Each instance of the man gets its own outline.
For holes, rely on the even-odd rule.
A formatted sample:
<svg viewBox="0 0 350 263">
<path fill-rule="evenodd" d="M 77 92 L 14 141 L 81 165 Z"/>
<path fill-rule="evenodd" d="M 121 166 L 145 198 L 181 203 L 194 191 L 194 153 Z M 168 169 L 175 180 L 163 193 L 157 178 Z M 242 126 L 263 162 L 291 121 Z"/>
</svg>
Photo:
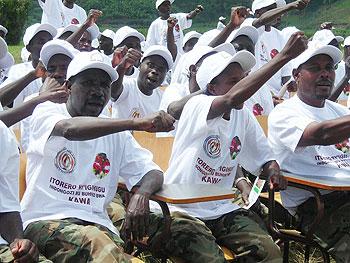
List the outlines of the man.
<svg viewBox="0 0 350 263">
<path fill-rule="evenodd" d="M 115 35 L 115 34 L 112 30 L 108 29 L 106 29 L 100 34 L 99 39 L 99 50 L 105 52 L 103 53 L 111 58 L 113 57 L 114 47 L 113 42 Z"/>
<path fill-rule="evenodd" d="M 70 95 L 66 104 L 56 104 L 47 102 L 37 107 L 32 117 L 28 158 L 27 179 L 29 179 L 26 191 L 21 204 L 26 236 L 37 243 L 39 250 L 48 258 L 56 262 L 129 262 L 123 255 L 121 246 L 123 242 L 106 213 L 106 206 L 113 199 L 120 175 L 129 189 L 136 185 L 140 186 L 130 201 L 126 217 L 128 238 L 133 233 L 135 238 L 143 237 L 147 231 L 147 220 L 149 196 L 161 187 L 163 179 L 162 173 L 152 161 L 152 155 L 140 147 L 127 130 L 144 130 L 152 132 L 159 130 L 170 130 L 174 120 L 163 112 L 150 118 L 134 120 L 116 120 L 108 118 L 98 117 L 110 98 L 110 85 L 118 77 L 108 58 L 97 51 L 83 52 L 75 56 L 68 68 L 66 86 Z"/>
<path fill-rule="evenodd" d="M 2 106 L 9 106 L 13 101 L 14 106 L 22 104 L 25 98 L 26 97 L 34 93 L 38 92 L 42 84 L 41 78 L 43 75 L 42 66 L 39 62 L 40 52 L 44 44 L 53 39 L 57 32 L 55 28 L 48 24 L 35 24 L 27 28 L 23 38 L 23 42 L 26 48 L 31 54 L 32 61 L 15 65 L 10 68 L 7 79 L 0 85 L 0 95 Z"/>
<path fill-rule="evenodd" d="M 156 45 L 148 49 L 143 55 L 139 69 L 139 74 L 137 78 L 128 78 L 123 81 L 123 77 L 126 71 L 141 59 L 141 53 L 131 48 L 118 66 L 117 71 L 120 76 L 118 80 L 112 87 L 112 99 L 115 101 L 112 105 L 112 117 L 124 119 L 135 118 L 142 118 L 159 110 L 160 103 L 162 98 L 163 92 L 159 87 L 163 82 L 167 72 L 171 69 L 173 64 L 171 54 L 165 47 Z"/>
<path fill-rule="evenodd" d="M 148 30 L 146 41 L 146 48 L 147 48 L 153 45 L 161 45 L 167 47 L 167 37 L 168 25 L 167 20 L 171 17 L 175 18 L 177 22 L 173 29 L 174 40 L 177 47 L 177 54 L 182 49 L 183 43 L 183 30 L 191 27 L 193 18 L 203 11 L 203 7 L 199 5 L 196 9 L 187 14 L 185 13 L 171 14 L 171 6 L 174 0 L 156 0 L 156 8 L 160 16 L 160 17 L 153 21 Z"/>
<path fill-rule="evenodd" d="M 73 33 L 77 31 L 79 27 L 78 25 L 71 24 L 65 27 L 59 28 L 57 30 L 57 36 L 56 34 L 55 39 L 60 39 L 65 40 L 69 38 Z"/>
<path fill-rule="evenodd" d="M 86 11 L 82 8 L 76 4 L 75 5 L 76 0 L 38 0 L 38 2 L 43 11 L 41 23 L 48 23 L 52 25 L 56 28 L 66 27 L 70 24 L 81 24 L 86 20 L 87 16 Z"/>
<path fill-rule="evenodd" d="M 186 33 L 183 40 L 183 52 L 186 53 L 190 51 L 191 51 L 198 41 L 202 34 L 199 33 L 195 31 L 191 31 L 187 33 Z"/>
<path fill-rule="evenodd" d="M 7 44 L 3 38 L 1 36 L 0 38 L 0 84 L 1 84 L 7 79 L 8 75 L 9 68 L 15 63 L 14 59 L 11 53 L 8 52 L 8 48 Z M 1 107 L 1 98 L 0 100 L 0 109 Z"/>
<path fill-rule="evenodd" d="M 255 60 L 252 54 L 246 51 L 240 51 L 233 56 L 222 51 L 206 58 L 197 73 L 197 81 L 199 86 L 204 94 L 194 96 L 188 100 L 183 109 L 179 122 L 169 166 L 165 176 L 165 183 L 179 183 L 190 184 L 194 187 L 200 184 L 215 185 L 228 189 L 232 188 L 238 163 L 251 172 L 255 173 L 263 167 L 263 174 L 270 182 L 270 187 L 286 187 L 286 181 L 279 174 L 279 166 L 273 159 L 266 140 L 260 127 L 251 113 L 242 104 L 255 92 L 276 72 L 285 64 L 303 51 L 306 46 L 306 39 L 301 32 L 293 36 L 285 47 L 276 58 L 259 70 L 247 76 L 244 74 L 254 66 Z M 169 209 L 200 219 L 210 229 L 218 244 L 225 246 L 237 253 L 251 250 L 246 259 L 250 262 L 281 262 L 280 252 L 272 240 L 256 221 L 252 212 L 240 209 L 229 201 L 210 202 L 185 205 L 171 205 Z M 197 262 L 224 262 L 223 256 L 216 255 L 209 259 L 196 254 Z M 205 248 L 209 243 L 201 244 Z M 259 147 L 253 146 L 259 144 Z"/>
<path fill-rule="evenodd" d="M 331 92 L 335 77 L 335 66 L 341 59 L 342 55 L 340 50 L 332 46 L 315 46 L 309 45 L 308 49 L 296 59 L 293 74 L 298 88 L 297 95 L 278 106 L 272 111 L 269 117 L 269 142 L 282 168 L 289 172 L 307 177 L 317 177 L 321 178 L 325 175 L 337 177 L 348 177 L 350 173 L 349 148 L 349 117 L 350 111 L 344 107 L 327 99 Z M 315 234 L 322 242 L 322 246 L 327 249 L 337 262 L 350 262 L 349 212 L 350 197 L 348 192 L 330 192 L 319 189 L 326 208 L 322 220 L 317 226 Z M 281 193 L 283 205 L 288 209 L 290 213 L 297 216 L 297 220 L 304 231 L 308 229 L 317 212 L 316 204 L 312 193 L 304 190 L 291 187 Z"/>
</svg>

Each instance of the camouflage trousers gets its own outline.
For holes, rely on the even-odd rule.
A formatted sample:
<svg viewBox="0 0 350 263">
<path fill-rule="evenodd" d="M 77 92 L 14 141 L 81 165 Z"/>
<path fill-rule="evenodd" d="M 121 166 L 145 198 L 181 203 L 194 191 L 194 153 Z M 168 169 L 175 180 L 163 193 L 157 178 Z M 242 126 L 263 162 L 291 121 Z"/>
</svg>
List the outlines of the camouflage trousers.
<svg viewBox="0 0 350 263">
<path fill-rule="evenodd" d="M 163 230 L 164 226 L 162 215 L 152 214 L 150 222 L 150 238 L 151 252 L 156 254 L 160 252 L 154 250 L 161 248 L 161 253 L 180 259 L 186 262 L 225 262 L 224 255 L 218 245 L 224 246 L 228 248 L 236 254 L 239 254 L 243 252 L 250 251 L 249 255 L 241 258 L 237 262 L 282 262 L 281 254 L 278 247 L 263 228 L 261 219 L 252 212 L 241 209 L 236 211 L 229 213 L 215 220 L 202 221 L 182 213 L 176 212 L 172 214 L 173 219 L 170 230 L 171 234 L 162 244 L 156 244 L 155 240 L 159 240 L 159 236 Z"/>
<path fill-rule="evenodd" d="M 11 250 L 9 246 L 7 245 L 0 245 L 0 262 L 3 263 L 12 263 L 14 262 L 14 258 L 11 252 Z M 38 262 L 41 263 L 52 263 L 52 261 L 46 259 L 44 256 L 40 255 L 39 254 L 39 258 Z"/>
<path fill-rule="evenodd" d="M 25 237 L 31 240 L 37 245 L 40 252 L 46 257 L 54 262 L 62 263 L 105 262 L 131 262 L 124 255 L 122 246 L 123 242 L 118 235 L 114 234 L 110 230 L 103 226 L 73 218 L 59 220 L 49 220 L 39 221 L 29 224 L 25 230 Z"/>
<path fill-rule="evenodd" d="M 328 250 L 328 251 L 337 262 L 350 262 L 350 192 L 340 192 L 336 191 L 322 196 L 325 206 L 324 216 L 316 230 L 315 235 L 319 243 Z M 298 222 L 306 233 L 310 226 L 317 213 L 317 208 L 315 198 L 310 198 L 297 208 L 297 214 Z"/>
</svg>

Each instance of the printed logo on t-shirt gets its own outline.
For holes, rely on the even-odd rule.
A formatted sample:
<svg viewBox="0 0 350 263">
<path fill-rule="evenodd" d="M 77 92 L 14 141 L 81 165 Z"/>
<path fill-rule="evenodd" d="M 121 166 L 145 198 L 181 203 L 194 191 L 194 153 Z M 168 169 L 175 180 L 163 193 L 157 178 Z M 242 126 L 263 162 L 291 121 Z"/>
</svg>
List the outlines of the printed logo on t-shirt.
<svg viewBox="0 0 350 263">
<path fill-rule="evenodd" d="M 258 116 L 262 115 L 264 110 L 262 106 L 258 103 L 256 103 L 253 107 L 253 112 L 254 116 Z"/>
<path fill-rule="evenodd" d="M 231 143 L 230 150 L 230 155 L 232 160 L 235 160 L 239 153 L 240 153 L 241 149 L 241 142 L 238 136 L 237 136 L 233 138 Z"/>
<path fill-rule="evenodd" d="M 110 163 L 105 153 L 98 153 L 96 157 L 93 166 L 93 171 L 95 175 L 98 179 L 101 179 L 108 175 L 108 174 L 110 171 Z"/>
<path fill-rule="evenodd" d="M 174 27 L 177 32 L 180 32 L 180 28 L 179 24 L 176 24 L 175 27 Z"/>
<path fill-rule="evenodd" d="M 103 62 L 104 60 L 104 58 L 102 54 L 98 52 L 94 53 L 91 53 L 90 57 L 90 61 Z"/>
<path fill-rule="evenodd" d="M 141 118 L 143 117 L 141 113 L 139 108 L 133 108 L 131 111 L 131 112 L 129 116 L 129 118 Z"/>
<path fill-rule="evenodd" d="M 205 153 L 211 158 L 215 159 L 219 157 L 221 153 L 221 146 L 220 137 L 217 135 L 211 135 L 205 139 L 203 146 Z"/>
<path fill-rule="evenodd" d="M 343 152 L 344 153 L 349 153 L 350 151 L 350 144 L 349 139 L 346 139 L 344 142 L 336 144 L 335 146 L 336 148 L 337 149 Z"/>
<path fill-rule="evenodd" d="M 270 52 L 270 55 L 271 59 L 272 59 L 280 52 L 276 49 L 272 49 Z"/>
<path fill-rule="evenodd" d="M 54 163 L 57 169 L 63 173 L 71 173 L 73 172 L 76 165 L 76 161 L 75 157 L 71 151 L 65 148 L 62 149 L 62 150 L 57 153 Z"/>
<path fill-rule="evenodd" d="M 77 18 L 74 18 L 71 20 L 71 24 L 79 24 L 79 22 Z"/>
<path fill-rule="evenodd" d="M 268 54 L 267 49 L 264 43 L 261 41 L 260 43 L 261 47 L 260 60 L 264 62 L 268 62 L 269 61 L 267 56 Z"/>
<path fill-rule="evenodd" d="M 347 84 L 344 89 L 343 92 L 346 96 L 349 96 L 350 92 L 350 84 Z"/>
</svg>

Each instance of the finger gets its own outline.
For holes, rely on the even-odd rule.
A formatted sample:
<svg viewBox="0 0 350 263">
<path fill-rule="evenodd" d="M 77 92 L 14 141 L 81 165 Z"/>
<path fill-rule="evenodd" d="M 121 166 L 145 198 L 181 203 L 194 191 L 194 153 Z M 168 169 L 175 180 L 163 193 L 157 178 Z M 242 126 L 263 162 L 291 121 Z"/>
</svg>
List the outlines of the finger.
<svg viewBox="0 0 350 263">
<path fill-rule="evenodd" d="M 131 219 L 131 227 L 132 239 L 134 240 L 138 240 L 138 231 L 139 217 L 136 215 L 134 215 Z"/>
<path fill-rule="evenodd" d="M 16 262 L 21 263 L 36 262 L 38 261 L 39 253 L 37 247 L 34 245 L 32 245 L 27 253 L 23 253 L 23 255 L 19 258 L 16 259 Z"/>
<path fill-rule="evenodd" d="M 145 235 L 145 215 L 141 215 L 139 216 L 138 227 L 138 240 L 142 240 Z"/>
<path fill-rule="evenodd" d="M 124 235 L 126 240 L 130 240 L 131 239 L 130 234 L 131 236 L 131 222 L 130 215 L 127 214 L 126 219 L 125 217 L 124 230 Z"/>
</svg>

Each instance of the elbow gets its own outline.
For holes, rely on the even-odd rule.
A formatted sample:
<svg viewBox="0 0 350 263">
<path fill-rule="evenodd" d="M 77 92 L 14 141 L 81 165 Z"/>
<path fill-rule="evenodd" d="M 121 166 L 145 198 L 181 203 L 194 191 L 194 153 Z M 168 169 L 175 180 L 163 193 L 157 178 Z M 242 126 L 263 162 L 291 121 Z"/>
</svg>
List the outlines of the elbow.
<svg viewBox="0 0 350 263">
<path fill-rule="evenodd" d="M 58 136 L 64 137 L 66 139 L 72 141 L 76 140 L 77 138 L 76 134 L 77 134 L 76 128 L 74 126 L 70 121 L 71 120 L 63 120 L 65 121 L 61 121 L 55 125 L 55 135 Z"/>
<path fill-rule="evenodd" d="M 171 115 L 171 116 L 177 120 L 179 120 L 179 119 L 181 115 L 181 110 L 177 109 L 179 108 L 175 106 L 174 103 L 172 103 L 168 106 L 167 111 L 167 113 Z"/>
<path fill-rule="evenodd" d="M 335 139 L 334 136 L 334 130 L 332 133 L 331 129 L 330 129 L 326 127 L 322 127 L 315 135 L 315 140 L 317 141 L 316 145 L 326 146 L 338 143 L 339 142 L 339 138 Z"/>
</svg>

